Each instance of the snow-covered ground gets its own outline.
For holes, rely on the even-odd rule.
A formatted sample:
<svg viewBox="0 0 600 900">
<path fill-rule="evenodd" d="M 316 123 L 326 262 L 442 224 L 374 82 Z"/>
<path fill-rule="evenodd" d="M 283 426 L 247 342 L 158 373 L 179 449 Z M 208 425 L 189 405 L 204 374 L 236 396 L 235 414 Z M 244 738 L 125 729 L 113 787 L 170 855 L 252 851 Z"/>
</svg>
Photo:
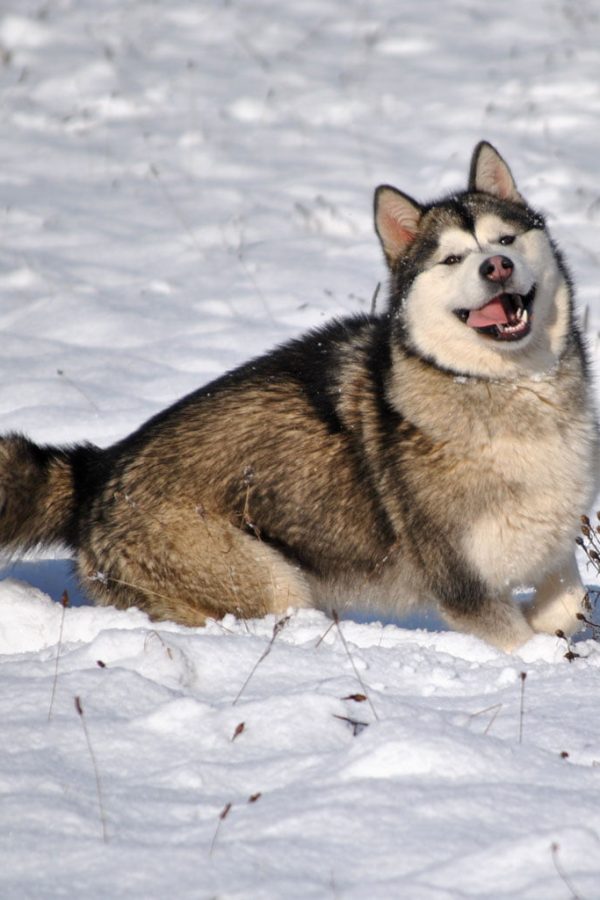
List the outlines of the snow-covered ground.
<svg viewBox="0 0 600 900">
<path fill-rule="evenodd" d="M 507 156 L 525 196 L 544 210 L 574 272 L 595 364 L 600 355 L 598 140 L 600 136 L 600 17 L 594 0 L 411 2 L 407 0 L 309 0 L 303 1 L 4 0 L 0 7 L 0 432 L 19 428 L 41 441 L 110 443 L 179 396 L 246 358 L 331 316 L 368 309 L 383 268 L 371 221 L 372 190 L 387 181 L 424 199 L 464 183 L 472 146 L 485 136 Z M 442 630 L 434 617 L 394 624 L 344 619 L 339 630 L 317 611 L 294 613 L 273 639 L 274 620 L 214 623 L 202 630 L 150 623 L 140 612 L 94 609 L 77 590 L 63 559 L 15 564 L 0 589 L 0 896 L 9 900 L 60 898 L 291 898 L 592 900 L 600 895 L 600 643 L 584 638 L 569 663 L 564 640 L 539 636 L 514 657 L 502 654 L 475 639 Z M 65 611 L 58 601 L 66 586 L 74 604 Z"/>
</svg>

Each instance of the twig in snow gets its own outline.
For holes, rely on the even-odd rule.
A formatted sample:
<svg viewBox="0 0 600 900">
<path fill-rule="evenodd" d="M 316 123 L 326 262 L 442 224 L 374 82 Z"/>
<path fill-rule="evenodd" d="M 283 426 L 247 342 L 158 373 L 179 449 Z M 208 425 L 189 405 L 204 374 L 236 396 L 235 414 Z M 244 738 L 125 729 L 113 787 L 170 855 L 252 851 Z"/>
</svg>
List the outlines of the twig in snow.
<svg viewBox="0 0 600 900">
<path fill-rule="evenodd" d="M 66 609 L 69 605 L 69 597 L 66 588 L 63 593 L 60 601 L 62 608 L 59 631 L 59 636 L 56 655 L 54 676 L 48 714 L 48 721 L 51 721 L 58 677 L 59 663 L 62 644 L 65 614 Z"/>
<path fill-rule="evenodd" d="M 228 802 L 223 808 L 219 814 L 217 824 L 214 832 L 209 851 L 209 857 L 212 856 L 221 827 L 221 823 L 226 819 L 232 807 L 232 803 Z M 253 804 L 257 802 L 263 794 L 260 792 L 256 792 L 248 797 L 247 804 Z"/>
<path fill-rule="evenodd" d="M 575 538 L 576 544 L 581 547 L 587 556 L 588 562 L 595 570 L 600 575 L 600 524 L 593 525 L 588 516 L 584 515 L 580 517 L 581 527 L 581 535 Z M 588 590 L 584 598 L 583 607 L 586 611 L 594 612 L 598 592 Z M 599 637 L 600 625 L 595 622 L 591 621 L 582 614 L 576 616 L 592 629 L 592 638 L 597 641 Z M 595 516 L 600 520 L 600 510 Z M 596 596 L 593 602 L 591 596 L 592 592 Z"/>
<path fill-rule="evenodd" d="M 524 703 L 525 681 L 527 677 L 527 672 L 520 672 L 521 688 L 520 703 L 519 726 L 519 742 L 521 745 L 523 734 L 524 712 Z"/>
<path fill-rule="evenodd" d="M 220 812 L 215 831 L 211 843 L 209 851 L 209 857 L 212 856 L 213 852 L 220 829 L 222 823 L 230 812 L 232 806 L 232 802 L 228 802 L 225 806 Z"/>
<path fill-rule="evenodd" d="M 234 38 L 240 46 L 247 54 L 250 59 L 256 63 L 264 72 L 269 71 L 271 65 L 268 59 L 256 49 L 256 47 L 250 42 L 245 34 L 241 33 L 237 33 Z"/>
<path fill-rule="evenodd" d="M 102 830 L 102 835 L 104 843 L 108 843 L 108 839 L 105 810 L 103 800 L 101 784 L 97 762 L 93 749 L 84 715 L 82 704 L 79 696 L 75 696 L 74 701 L 75 707 L 80 719 L 84 733 L 95 776 L 98 804 Z"/>
<path fill-rule="evenodd" d="M 592 629 L 592 636 L 594 640 L 598 640 L 600 633 L 600 625 L 590 620 L 582 613 L 577 613 L 576 618 Z"/>
<path fill-rule="evenodd" d="M 580 516 L 580 529 L 586 540 L 582 542 L 581 538 L 576 538 L 576 543 L 583 547 L 589 560 L 596 569 L 599 570 L 600 556 L 600 526 L 594 526 L 587 515 Z M 600 512 L 597 512 L 597 518 L 600 519 Z"/>
<path fill-rule="evenodd" d="M 286 616 L 276 622 L 273 628 L 273 632 L 269 643 L 260 657 L 254 665 L 233 701 L 232 705 L 236 705 L 254 674 L 259 666 L 269 654 L 278 635 L 288 622 L 291 616 Z"/>
<path fill-rule="evenodd" d="M 334 717 L 349 724 L 352 728 L 353 732 L 353 736 L 357 736 L 360 732 L 369 726 L 369 723 L 354 719 L 350 717 L 344 716 L 337 714 L 333 714 L 333 718 Z"/>
<path fill-rule="evenodd" d="M 63 381 L 67 383 L 83 397 L 98 414 L 100 412 L 100 408 L 96 402 L 90 397 L 86 391 L 69 377 L 65 373 L 63 369 L 57 369 L 56 371 Z"/>
<path fill-rule="evenodd" d="M 553 863 L 557 873 L 567 888 L 571 893 L 571 900 L 585 900 L 581 894 L 577 893 L 573 885 L 559 861 L 558 856 L 560 845 L 554 841 L 551 845 L 551 851 Z"/>
<path fill-rule="evenodd" d="M 172 660 L 173 658 L 173 653 L 172 649 L 161 636 L 157 631 L 153 629 L 149 633 L 146 637 L 144 641 L 144 650 L 147 651 L 148 642 L 151 637 L 158 640 L 164 649 L 167 656 Z"/>
<path fill-rule="evenodd" d="M 559 628 L 555 633 L 558 638 L 565 640 L 567 647 L 567 651 L 564 655 L 565 660 L 566 659 L 571 663 L 574 659 L 582 657 L 580 656 L 582 655 L 573 650 L 572 644 L 568 636 Z"/>
<path fill-rule="evenodd" d="M 367 689 L 356 666 L 340 626 L 339 616 L 336 610 L 332 610 L 332 616 L 335 627 L 336 626 L 346 653 L 350 661 L 356 677 L 359 683 L 376 720 L 380 719 L 371 700 L 368 694 Z"/>
<path fill-rule="evenodd" d="M 325 638 L 334 627 L 335 625 L 335 621 L 332 621 L 329 625 L 325 631 L 320 637 L 317 642 L 315 646 L 315 649 L 317 649 L 323 641 Z"/>
<path fill-rule="evenodd" d="M 494 712 L 490 719 L 483 732 L 486 736 L 490 730 L 503 706 L 503 703 L 498 703 L 476 712 L 469 716 L 469 721 L 481 715 L 484 715 L 489 712 Z"/>
</svg>

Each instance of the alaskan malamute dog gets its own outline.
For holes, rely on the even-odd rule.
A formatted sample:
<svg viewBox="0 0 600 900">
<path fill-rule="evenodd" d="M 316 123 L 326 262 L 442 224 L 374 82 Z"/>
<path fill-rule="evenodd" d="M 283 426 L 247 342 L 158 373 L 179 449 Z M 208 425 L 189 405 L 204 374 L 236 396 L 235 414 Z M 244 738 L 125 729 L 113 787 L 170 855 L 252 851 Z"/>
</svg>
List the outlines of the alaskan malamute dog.
<svg viewBox="0 0 600 900">
<path fill-rule="evenodd" d="M 448 622 L 507 650 L 518 647 L 536 632 L 574 631 L 585 594 L 573 555 L 579 518 L 596 493 L 597 435 L 585 354 L 575 318 L 569 277 L 540 216 L 525 203 L 504 160 L 486 141 L 474 150 L 468 189 L 426 206 L 391 187 L 381 186 L 375 194 L 375 225 L 390 272 L 389 304 L 383 313 L 335 322 L 239 368 L 185 398 L 112 447 L 41 447 L 16 434 L 0 441 L 0 545 L 11 552 L 59 541 L 71 548 L 83 587 L 98 603 L 141 607 L 153 617 L 194 625 L 229 612 L 246 617 L 313 605 L 328 609 L 371 604 L 394 614 L 414 603 L 434 603 Z M 530 608 L 515 604 L 511 590 L 520 584 L 536 588 Z"/>
</svg>

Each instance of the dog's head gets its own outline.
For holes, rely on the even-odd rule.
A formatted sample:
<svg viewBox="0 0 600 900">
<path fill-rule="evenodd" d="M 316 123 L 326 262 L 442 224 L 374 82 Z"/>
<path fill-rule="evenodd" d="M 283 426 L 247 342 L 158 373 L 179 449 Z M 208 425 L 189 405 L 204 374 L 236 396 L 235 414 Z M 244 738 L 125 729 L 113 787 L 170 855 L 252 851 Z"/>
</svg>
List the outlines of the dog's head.
<svg viewBox="0 0 600 900">
<path fill-rule="evenodd" d="M 530 208 L 519 193 L 507 164 L 490 144 L 482 141 L 473 151 L 468 189 L 424 206 L 389 185 L 378 187 L 375 196 L 375 226 L 391 273 L 391 314 L 398 337 L 407 349 L 451 372 L 476 376 L 508 378 L 543 372 L 554 366 L 564 348 L 572 317 L 569 278 L 546 230 L 543 218 Z"/>
</svg>

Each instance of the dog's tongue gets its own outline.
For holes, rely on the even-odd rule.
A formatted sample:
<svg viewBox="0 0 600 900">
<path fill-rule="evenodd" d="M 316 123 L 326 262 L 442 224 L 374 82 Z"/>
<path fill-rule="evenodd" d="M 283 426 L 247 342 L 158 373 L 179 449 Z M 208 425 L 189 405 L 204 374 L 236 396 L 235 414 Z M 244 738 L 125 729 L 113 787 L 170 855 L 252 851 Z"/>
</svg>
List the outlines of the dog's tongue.
<svg viewBox="0 0 600 900">
<path fill-rule="evenodd" d="M 466 323 L 471 327 L 486 327 L 492 325 L 509 324 L 509 320 L 503 303 L 500 298 L 495 298 L 484 306 L 478 309 L 470 311 Z"/>
</svg>

